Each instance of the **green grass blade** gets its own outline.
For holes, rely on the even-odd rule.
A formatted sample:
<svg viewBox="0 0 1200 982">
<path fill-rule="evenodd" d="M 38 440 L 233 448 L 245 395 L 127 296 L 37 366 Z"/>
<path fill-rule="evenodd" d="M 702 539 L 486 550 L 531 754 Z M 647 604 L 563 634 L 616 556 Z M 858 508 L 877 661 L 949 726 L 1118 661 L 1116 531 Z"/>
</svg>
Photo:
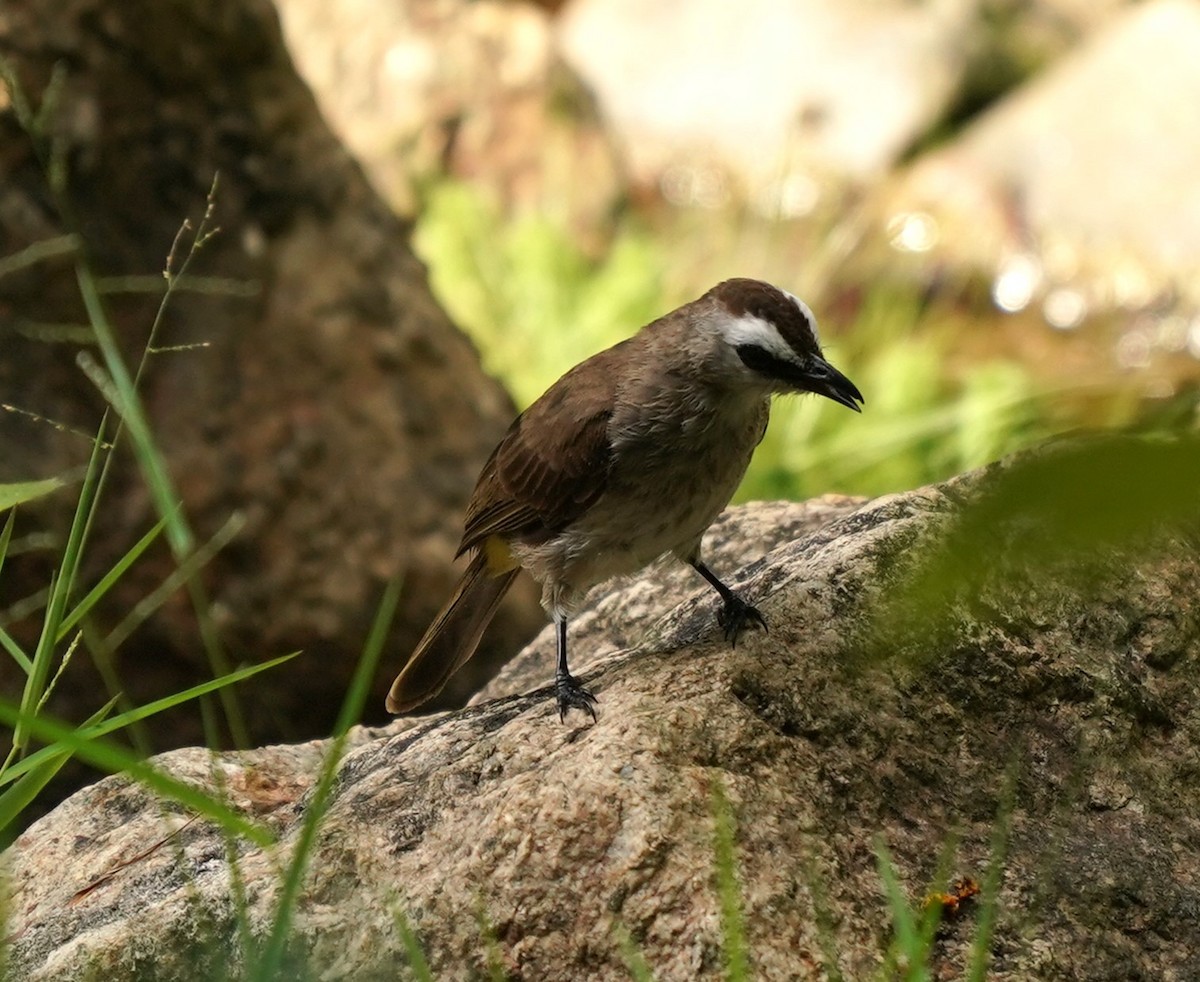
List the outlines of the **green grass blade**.
<svg viewBox="0 0 1200 982">
<path fill-rule="evenodd" d="M 975 933 L 972 939 L 968 966 L 964 977 L 967 982 L 985 982 L 991 951 L 991 943 L 999 908 L 999 893 L 1007 852 L 1015 801 L 1016 788 L 1020 770 L 1018 761 L 1014 759 L 1008 768 L 991 837 L 989 862 L 981 889 L 979 912 Z"/>
<path fill-rule="evenodd" d="M 42 629 L 22 694 L 21 711 L 13 738 L 13 747 L 20 749 L 27 745 L 29 721 L 36 716 L 36 709 L 44 700 L 60 624 L 78 569 L 84 532 L 91 514 L 98 476 L 98 467 L 103 444 L 98 435 L 95 441 L 80 491 L 71 527 L 58 572 L 52 581 Z"/>
<path fill-rule="evenodd" d="M 244 516 L 235 513 L 209 539 L 180 561 L 160 585 L 137 603 L 134 607 L 109 633 L 104 640 L 104 647 L 109 651 L 114 651 L 173 594 L 182 587 L 194 581 L 197 573 L 244 528 Z M 220 675 L 228 674 L 231 666 L 226 666 Z"/>
<path fill-rule="evenodd" d="M 100 736 L 181 704 L 193 700 L 281 665 L 298 656 L 301 652 L 293 652 L 266 661 L 237 669 L 219 678 L 203 682 L 180 692 L 164 697 L 123 713 L 97 726 L 91 735 Z"/>
<path fill-rule="evenodd" d="M 161 533 L 166 523 L 166 519 L 162 518 L 129 550 L 108 571 L 62 621 L 57 641 L 61 641 L 71 630 L 115 584 L 120 578 L 157 538 Z"/>
<path fill-rule="evenodd" d="M 0 571 L 2 571 L 4 563 L 11 540 L 12 531 L 15 520 L 15 511 L 11 509 L 5 522 L 3 530 L 0 530 Z"/>
<path fill-rule="evenodd" d="M 17 251 L 0 258 L 0 278 L 48 259 L 72 253 L 78 249 L 78 239 L 73 235 L 65 234 L 36 241 Z"/>
<path fill-rule="evenodd" d="M 24 650 L 8 632 L 0 626 L 0 644 L 9 654 L 27 676 L 32 672 L 33 666 L 32 661 Z M 15 510 L 11 510 L 3 527 L 0 531 L 0 572 L 2 572 L 4 563 L 10 542 L 15 518 Z"/>
<path fill-rule="evenodd" d="M 719 780 L 713 788 L 714 845 L 717 888 L 720 905 L 720 920 L 727 979 L 731 982 L 742 982 L 750 977 L 749 962 L 736 866 L 735 836 L 736 830 L 733 809 Z"/>
<path fill-rule="evenodd" d="M 937 899 L 937 895 L 945 893 L 949 886 L 958 848 L 958 835 L 952 832 L 947 838 L 940 852 L 938 866 L 935 872 L 928 897 L 922 904 L 918 928 L 918 948 L 908 953 L 909 964 L 923 967 L 929 965 L 937 932 L 942 920 L 943 911 L 941 902 Z"/>
<path fill-rule="evenodd" d="M 7 631 L 0 627 L 0 644 L 18 664 L 27 676 L 33 671 L 33 662 L 17 642 Z"/>
<path fill-rule="evenodd" d="M 389 584 L 383 595 L 373 624 L 340 710 L 332 742 L 311 795 L 280 893 L 270 935 L 257 971 L 264 978 L 275 978 L 283 963 L 295 910 L 311 854 L 315 846 L 319 827 L 329 802 L 349 729 L 361 716 L 400 596 L 400 579 L 395 579 Z"/>
<path fill-rule="evenodd" d="M 416 982 L 433 982 L 433 976 L 419 941 L 408 920 L 398 900 L 397 899 L 393 912 L 396 926 L 405 950 L 409 971 Z"/>
<path fill-rule="evenodd" d="M 344 738 L 349 729 L 358 721 L 369 694 L 375 671 L 387 640 L 387 636 L 398 605 L 402 583 L 398 578 L 390 582 L 382 597 L 376 616 L 346 696 L 343 702 L 336 725 L 335 733 L 338 738 Z M 328 768 L 333 772 L 338 764 L 334 763 Z"/>
<path fill-rule="evenodd" d="M 509 977 L 506 969 L 503 955 L 498 942 L 495 929 L 490 919 L 482 893 L 477 896 L 476 918 L 480 933 L 484 941 L 487 970 L 490 982 L 508 982 Z"/>
<path fill-rule="evenodd" d="M 825 884 L 817 865 L 816 857 L 812 853 L 808 853 L 801 858 L 805 883 L 811 896 L 817 939 L 822 955 L 823 967 L 827 982 L 846 982 L 839 965 L 838 948 L 835 929 L 836 919 Z"/>
<path fill-rule="evenodd" d="M 218 679 L 210 680 L 174 694 L 167 696 L 101 721 L 89 721 L 76 729 L 83 739 L 93 739 L 105 736 L 161 712 L 211 693 L 225 686 L 231 685 L 273 668 L 297 656 L 296 652 L 261 663 L 244 667 Z M 0 787 L 21 776 L 26 769 L 39 764 L 42 758 L 54 752 L 48 747 L 35 752 L 11 767 L 0 776 Z M 108 705 L 113 706 L 120 697 L 114 697 Z"/>
<path fill-rule="evenodd" d="M 66 750 L 57 750 L 40 759 L 36 766 L 26 769 L 24 774 L 11 785 L 0 797 L 0 835 L 5 831 L 24 811 L 61 768 L 71 756 L 71 752 Z M 1 841 L 0 844 L 7 847 L 8 841 Z"/>
<path fill-rule="evenodd" d="M 66 724 L 44 717 L 23 717 L 20 711 L 10 703 L 0 700 L 0 722 L 14 727 L 23 723 L 29 733 L 59 752 L 66 752 L 107 773 L 121 774 L 143 785 L 152 791 L 220 824 L 232 832 L 260 846 L 265 846 L 274 842 L 274 835 L 267 826 L 246 818 L 220 799 L 172 776 L 126 750 L 101 739 L 85 736 Z"/>
<path fill-rule="evenodd" d="M 57 477 L 48 479 L 26 482 L 0 484 L 0 511 L 11 509 L 17 505 L 48 495 L 63 486 L 64 482 Z"/>
<path fill-rule="evenodd" d="M 91 715 L 76 729 L 86 731 L 105 720 L 119 701 L 119 696 L 114 696 L 106 703 Z"/>
<path fill-rule="evenodd" d="M 43 625 L 22 693 L 21 710 L 12 739 L 14 751 L 21 751 L 27 746 L 29 739 L 29 720 L 35 718 L 37 708 L 42 702 L 54 653 L 53 645 L 50 640 L 54 632 L 55 597 L 61 594 L 61 577 L 52 576 L 49 591 L 49 600 L 43 613 Z"/>
<path fill-rule="evenodd" d="M 46 747 L 10 768 L 0 772 L 0 783 L 7 784 L 17 777 L 17 782 L 0 796 L 0 831 L 5 830 L 19 817 L 39 793 L 71 758 L 71 753 L 64 750 Z M 87 719 L 79 729 L 83 730 L 98 723 L 111 712 L 116 704 L 115 695 Z"/>
<path fill-rule="evenodd" d="M 913 978 L 914 956 L 920 949 L 921 943 L 916 920 L 907 900 L 891 855 L 882 838 L 876 837 L 875 848 L 878 871 L 884 886 L 892 918 L 894 940 L 890 946 L 884 976 L 891 979 L 890 969 L 893 973 L 902 957 L 908 967 L 906 978 Z"/>
<path fill-rule="evenodd" d="M 617 925 L 617 939 L 623 960 L 633 982 L 654 982 L 654 978 L 643 952 L 628 930 L 624 925 Z"/>
<path fill-rule="evenodd" d="M 20 767 L 21 775 L 12 788 L 0 795 L 0 830 L 5 830 L 28 806 L 71 756 L 69 752 L 50 748 L 45 748 L 36 755 L 19 762 L 13 770 Z M 117 702 L 114 697 L 84 723 L 85 727 L 102 721 Z M 2 771 L 3 783 L 9 783 L 14 776 L 6 769 Z"/>
</svg>

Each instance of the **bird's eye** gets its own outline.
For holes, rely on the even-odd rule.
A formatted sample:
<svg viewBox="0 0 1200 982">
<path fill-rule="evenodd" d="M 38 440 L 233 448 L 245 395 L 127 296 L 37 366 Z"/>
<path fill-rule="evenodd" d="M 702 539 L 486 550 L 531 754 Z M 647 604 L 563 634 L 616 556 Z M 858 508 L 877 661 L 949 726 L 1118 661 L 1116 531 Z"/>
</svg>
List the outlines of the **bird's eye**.
<svg viewBox="0 0 1200 982">
<path fill-rule="evenodd" d="M 742 362 L 750 369 L 765 375 L 775 375 L 778 371 L 780 359 L 763 348 L 754 344 L 740 344 L 735 349 Z"/>
</svg>

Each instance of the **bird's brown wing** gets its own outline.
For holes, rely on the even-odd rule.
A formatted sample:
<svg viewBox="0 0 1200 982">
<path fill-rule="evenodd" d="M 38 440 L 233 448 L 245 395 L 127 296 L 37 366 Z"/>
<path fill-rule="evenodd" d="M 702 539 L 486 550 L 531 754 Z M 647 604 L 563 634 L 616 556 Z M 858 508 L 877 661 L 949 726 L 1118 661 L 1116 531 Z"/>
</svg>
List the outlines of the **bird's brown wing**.
<svg viewBox="0 0 1200 982">
<path fill-rule="evenodd" d="M 608 429 L 619 375 L 618 368 L 627 353 L 624 342 L 596 355 L 567 373 L 515 420 L 486 463 L 469 504 L 459 555 L 494 535 L 536 537 L 561 531 L 586 511 L 605 490 L 612 458 Z"/>
</svg>

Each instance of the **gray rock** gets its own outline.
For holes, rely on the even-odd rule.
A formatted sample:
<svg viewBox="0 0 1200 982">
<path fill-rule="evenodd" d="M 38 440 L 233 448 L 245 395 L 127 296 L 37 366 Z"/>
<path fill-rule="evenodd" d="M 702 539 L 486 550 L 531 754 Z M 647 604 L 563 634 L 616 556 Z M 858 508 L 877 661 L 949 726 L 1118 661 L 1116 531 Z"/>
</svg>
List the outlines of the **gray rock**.
<svg viewBox="0 0 1200 982">
<path fill-rule="evenodd" d="M 522 695 L 518 662 L 495 683 L 505 697 L 357 738 L 343 763 L 297 911 L 294 968 L 325 979 L 394 979 L 404 958 L 394 912 L 405 911 L 438 978 L 487 977 L 483 917 L 510 979 L 628 979 L 617 932 L 628 930 L 659 980 L 720 977 L 722 936 L 714 875 L 713 792 L 723 784 L 734 809 L 741 898 L 755 978 L 819 978 L 829 956 L 847 978 L 866 978 L 880 963 L 891 928 L 874 856 L 876 836 L 887 842 L 914 905 L 920 905 L 951 834 L 958 840 L 950 871 L 984 881 L 1004 797 L 1013 797 L 990 979 L 1187 979 L 1200 975 L 1200 786 L 1194 781 L 1200 723 L 1195 709 L 1200 645 L 1192 603 L 1200 584 L 1196 551 L 1167 546 L 1151 559 L 1098 561 L 1086 581 L 1066 575 L 1076 561 L 1037 581 L 1021 573 L 1012 550 L 1035 531 L 1019 523 L 997 530 L 986 553 L 966 558 L 979 577 L 935 645 L 900 629 L 865 633 L 868 604 L 894 591 L 901 569 L 992 475 L 986 473 L 864 504 L 830 498 L 805 505 L 753 505 L 734 510 L 714 531 L 713 562 L 722 568 L 750 561 L 730 577 L 770 620 L 770 633 L 749 635 L 733 650 L 719 638 L 707 589 L 654 571 L 602 598 L 579 624 L 576 651 L 601 702 L 598 724 L 572 718 L 562 727 L 548 693 Z M 125 780 L 111 777 L 76 795 L 27 831 L 5 857 L 10 968 L 20 979 L 190 979 L 237 970 L 241 962 L 227 845 L 219 833 Z M 277 847 L 237 849 L 250 933 L 266 932 L 322 747 L 312 744 L 225 755 L 180 750 L 157 761 L 180 776 L 210 786 L 217 770 L 235 806 L 270 823 L 281 836 Z M 937 978 L 962 973 L 980 909 L 967 903 L 940 932 L 934 955 Z M 544 684 L 550 664 L 543 639 L 531 649 L 533 685 Z"/>
<path fill-rule="evenodd" d="M 647 5 L 633 0 L 575 0 L 563 10 L 560 37 L 565 58 L 595 90 L 605 117 L 615 132 L 634 180 L 662 186 L 670 200 L 689 205 L 713 206 L 742 195 L 789 215 L 808 212 L 829 178 L 862 180 L 878 177 L 940 115 L 953 95 L 969 52 L 968 28 L 977 5 L 971 0 L 940 0 L 934 4 L 843 2 L 839 0 L 752 0 L 733 5 L 721 0 L 674 0 Z"/>
<path fill-rule="evenodd" d="M 61 68 L 51 119 L 68 169 L 71 223 L 64 223 L 7 96 L 0 100 L 0 251 L 7 255 L 67 232 L 81 234 L 97 276 L 157 281 L 183 218 L 197 222 L 215 173 L 220 173 L 212 224 L 223 230 L 205 245 L 190 272 L 225 284 L 180 293 L 170 305 L 140 387 L 144 408 L 200 548 L 235 515 L 241 532 L 207 564 L 213 616 L 232 661 L 305 649 L 286 678 L 258 679 L 240 691 L 250 741 L 264 742 L 328 732 L 344 687 L 387 578 L 403 573 L 407 585 L 393 636 L 395 649 L 411 648 L 457 579 L 451 564 L 467 496 L 483 462 L 515 414 L 509 395 L 481 368 L 477 351 L 440 308 L 408 243 L 409 228 L 391 212 L 329 129 L 287 54 L 270 0 L 188 0 L 166 7 L 153 0 L 5 1 L 0 19 L 0 51 L 35 106 Z M 107 405 L 76 364 L 76 354 L 100 360 L 81 306 L 72 260 L 62 256 L 4 277 L 0 292 L 0 389 L 7 404 L 67 426 L 36 424 L 20 414 L 0 412 L 0 481 L 82 473 L 92 445 L 73 431 L 94 432 Z M 190 603 L 176 594 L 117 652 L 74 660 L 46 710 L 65 719 L 85 719 L 117 688 L 138 705 L 182 689 L 214 672 Z M 80 586 L 98 581 L 159 517 L 130 453 L 115 453 L 89 540 Z M 177 570 L 167 548 L 154 548 L 116 584 L 96 610 L 95 636 L 100 639 Z M 477 684 L 444 694 L 459 703 L 541 624 L 533 591 L 513 591 L 475 668 Z M 137 290 L 104 295 L 111 329 L 134 368 L 145 345 L 159 299 Z M 0 609 L 43 591 L 58 559 L 43 547 L 8 557 Z M 76 500 L 65 491 L 23 511 L 17 535 L 36 531 L 43 542 L 64 543 Z M 184 709 L 149 722 L 159 747 L 204 741 L 201 712 Z M 36 612 L 5 627 L 32 651 L 43 616 Z M 0 689 L 18 693 L 26 678 L 14 661 L 0 658 Z M 57 341 L 35 325 L 80 325 Z M 383 688 L 371 706 L 382 720 Z"/>
<path fill-rule="evenodd" d="M 1195 273 L 1200 257 L 1200 116 L 1194 109 L 1200 102 L 1200 6 L 1187 0 L 1156 0 L 1124 10 L 1071 54 L 996 105 L 946 147 L 923 157 L 900 179 L 888 206 L 897 243 L 931 246 L 930 257 L 953 268 L 981 268 L 997 276 L 997 301 L 1008 310 L 1044 303 L 1048 319 L 1060 327 L 1074 327 L 1090 312 L 1145 306 L 1162 294 L 1181 293 L 1193 309 L 1200 301 Z"/>
<path fill-rule="evenodd" d="M 395 207 L 414 212 L 420 184 L 448 173 L 482 187 L 505 206 L 519 211 L 552 209 L 578 231 L 593 235 L 608 220 L 619 192 L 616 158 L 587 95 L 557 52 L 550 14 L 533 4 L 482 0 L 415 0 L 383 4 L 369 0 L 280 0 L 279 9 L 289 48 L 329 121 Z"/>
</svg>

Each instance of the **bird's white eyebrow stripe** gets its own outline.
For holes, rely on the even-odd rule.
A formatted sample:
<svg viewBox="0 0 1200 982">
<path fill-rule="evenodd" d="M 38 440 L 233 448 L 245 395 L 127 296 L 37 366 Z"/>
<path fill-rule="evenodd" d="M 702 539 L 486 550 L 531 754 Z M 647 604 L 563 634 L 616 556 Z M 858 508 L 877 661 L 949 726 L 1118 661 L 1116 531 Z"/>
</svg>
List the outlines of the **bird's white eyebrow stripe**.
<svg viewBox="0 0 1200 982">
<path fill-rule="evenodd" d="M 760 347 L 779 359 L 792 363 L 797 363 L 799 359 L 795 351 L 784 339 L 774 325 L 763 319 L 751 314 L 743 314 L 729 319 L 721 326 L 727 342 L 734 347 L 747 344 Z"/>
</svg>

